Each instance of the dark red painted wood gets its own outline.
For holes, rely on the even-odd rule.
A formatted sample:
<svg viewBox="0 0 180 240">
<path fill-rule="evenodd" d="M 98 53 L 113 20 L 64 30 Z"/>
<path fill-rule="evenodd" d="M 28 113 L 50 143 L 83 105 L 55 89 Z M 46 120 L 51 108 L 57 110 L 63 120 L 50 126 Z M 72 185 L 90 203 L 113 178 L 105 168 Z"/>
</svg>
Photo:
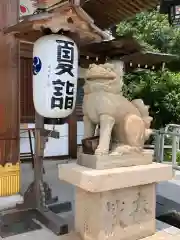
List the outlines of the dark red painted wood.
<svg viewBox="0 0 180 240">
<path fill-rule="evenodd" d="M 0 51 L 1 55 L 0 60 L 0 105 L 1 103 L 0 116 L 1 120 L 0 121 L 1 124 L 0 129 L 0 165 L 3 165 L 8 162 L 15 163 L 19 161 L 19 95 L 20 91 L 19 84 L 19 43 L 12 34 L 6 35 L 3 34 L 3 29 L 10 25 L 16 24 L 19 18 L 19 0 L 1 0 L 0 3 Z"/>
</svg>

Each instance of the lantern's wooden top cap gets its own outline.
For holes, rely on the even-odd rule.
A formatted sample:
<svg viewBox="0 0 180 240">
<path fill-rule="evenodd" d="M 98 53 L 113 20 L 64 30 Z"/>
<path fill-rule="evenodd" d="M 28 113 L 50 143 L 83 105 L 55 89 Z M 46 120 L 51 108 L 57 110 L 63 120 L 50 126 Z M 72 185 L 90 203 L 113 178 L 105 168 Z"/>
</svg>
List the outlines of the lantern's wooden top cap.
<svg viewBox="0 0 180 240">
<path fill-rule="evenodd" d="M 25 41 L 34 42 L 43 35 L 49 33 L 57 33 L 66 32 L 67 37 L 68 35 L 81 45 L 88 44 L 94 42 L 100 42 L 104 40 L 108 40 L 109 36 L 96 26 L 92 18 L 90 18 L 80 6 L 66 2 L 59 5 L 58 8 L 52 9 L 49 11 L 24 17 L 22 21 L 14 25 L 4 29 L 4 33 L 13 33 L 18 38 Z"/>
</svg>

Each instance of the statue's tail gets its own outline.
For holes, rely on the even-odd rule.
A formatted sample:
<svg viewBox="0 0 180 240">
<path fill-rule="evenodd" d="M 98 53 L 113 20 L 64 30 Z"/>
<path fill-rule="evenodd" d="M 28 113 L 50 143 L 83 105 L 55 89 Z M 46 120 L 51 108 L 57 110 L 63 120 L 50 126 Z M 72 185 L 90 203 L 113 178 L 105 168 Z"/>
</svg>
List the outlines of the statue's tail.
<svg viewBox="0 0 180 240">
<path fill-rule="evenodd" d="M 151 123 L 153 119 L 150 115 L 149 117 L 149 106 L 145 105 L 142 99 L 134 99 L 136 100 L 132 100 L 132 104 L 138 109 L 140 113 L 145 125 L 146 131 L 145 136 L 146 134 L 146 138 L 147 140 L 152 133 L 152 130 L 150 128 Z"/>
</svg>

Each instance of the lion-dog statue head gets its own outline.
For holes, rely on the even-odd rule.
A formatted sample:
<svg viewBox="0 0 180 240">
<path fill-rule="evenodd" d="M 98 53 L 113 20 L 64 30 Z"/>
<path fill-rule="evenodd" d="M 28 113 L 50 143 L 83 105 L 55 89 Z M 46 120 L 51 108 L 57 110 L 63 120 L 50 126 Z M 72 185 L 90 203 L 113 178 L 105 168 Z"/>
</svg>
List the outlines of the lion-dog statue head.
<svg viewBox="0 0 180 240">
<path fill-rule="evenodd" d="M 98 64 L 92 64 L 90 65 L 88 70 L 87 70 L 85 78 L 84 93 L 87 94 L 94 92 L 104 91 L 106 92 L 110 92 L 116 94 L 120 94 L 122 90 L 122 84 L 120 80 L 120 76 L 117 76 L 117 74 L 114 68 L 114 65 L 109 63 L 104 63 L 106 64 L 102 64 L 96 65 Z"/>
</svg>

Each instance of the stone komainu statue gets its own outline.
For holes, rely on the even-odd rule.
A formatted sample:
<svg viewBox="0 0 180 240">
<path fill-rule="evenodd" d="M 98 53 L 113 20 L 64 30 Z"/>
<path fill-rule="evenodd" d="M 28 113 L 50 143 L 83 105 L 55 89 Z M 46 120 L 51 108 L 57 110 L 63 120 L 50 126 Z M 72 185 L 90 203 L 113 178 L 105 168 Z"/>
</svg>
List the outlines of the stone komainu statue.
<svg viewBox="0 0 180 240">
<path fill-rule="evenodd" d="M 84 117 L 84 139 L 87 138 L 94 137 L 96 126 L 99 125 L 99 144 L 94 154 L 109 154 L 110 141 L 114 142 L 114 152 L 122 152 L 132 150 L 142 150 L 144 143 L 149 137 L 151 133 L 150 125 L 153 118 L 149 116 L 149 107 L 145 105 L 141 99 L 136 99 L 131 102 L 122 95 L 122 80 L 117 75 L 112 64 L 106 63 L 107 64 L 100 65 L 92 64 L 87 71 L 85 80 L 84 91 L 83 109 Z"/>
</svg>

